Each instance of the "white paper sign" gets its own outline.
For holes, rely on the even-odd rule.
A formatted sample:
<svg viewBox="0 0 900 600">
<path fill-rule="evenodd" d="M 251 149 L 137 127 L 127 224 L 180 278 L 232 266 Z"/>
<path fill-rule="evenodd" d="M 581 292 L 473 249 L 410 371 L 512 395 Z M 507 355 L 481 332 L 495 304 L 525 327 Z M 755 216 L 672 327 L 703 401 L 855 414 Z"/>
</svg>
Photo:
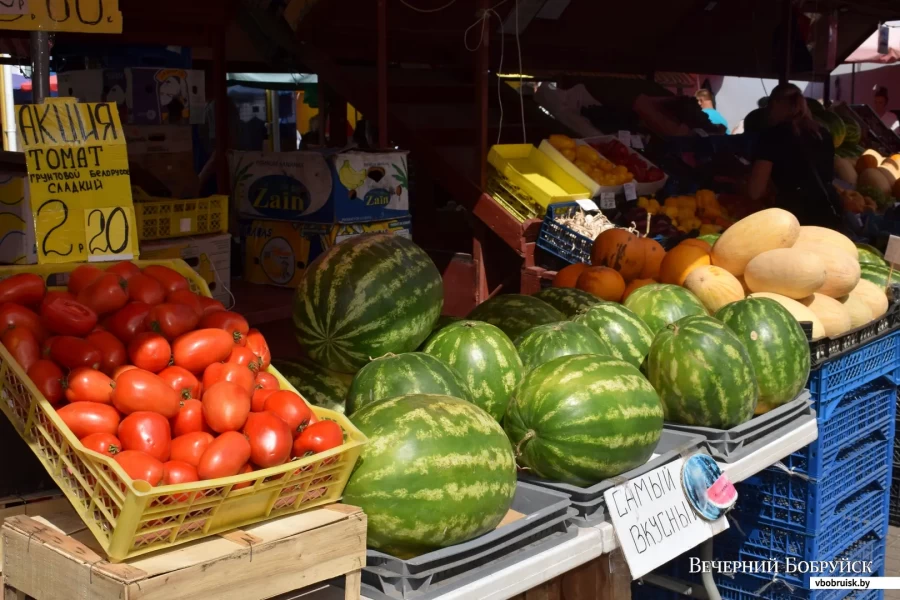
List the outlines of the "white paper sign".
<svg viewBox="0 0 900 600">
<path fill-rule="evenodd" d="M 636 150 L 643 150 L 644 146 L 642 139 L 639 135 L 633 135 L 631 138 L 631 143 L 632 147 Z"/>
<path fill-rule="evenodd" d="M 587 199 L 577 199 L 576 202 L 582 210 L 589 212 L 595 212 L 599 210 L 598 206 L 596 204 L 593 200 Z"/>
<path fill-rule="evenodd" d="M 900 238 L 891 234 L 884 256 L 885 260 L 893 265 L 900 265 Z"/>
<path fill-rule="evenodd" d="M 602 192 L 600 198 L 600 204 L 601 208 L 606 209 L 614 209 L 616 206 L 615 198 L 615 194 L 611 192 Z"/>
<path fill-rule="evenodd" d="M 29 13 L 28 0 L 0 0 L 0 15 L 23 15 Z"/>
<path fill-rule="evenodd" d="M 713 523 L 702 520 L 692 509 L 684 493 L 681 476 L 684 459 L 680 458 L 672 462 L 604 492 L 605 501 L 618 539 L 634 580 L 713 537 Z M 716 525 L 719 532 L 727 527 L 727 521 Z"/>
<path fill-rule="evenodd" d="M 631 147 L 631 141 L 632 137 L 630 132 L 625 130 L 619 130 L 617 136 L 620 142 L 627 147 Z"/>
<path fill-rule="evenodd" d="M 624 184 L 624 190 L 626 201 L 633 201 L 637 199 L 635 183 L 633 181 Z"/>
</svg>

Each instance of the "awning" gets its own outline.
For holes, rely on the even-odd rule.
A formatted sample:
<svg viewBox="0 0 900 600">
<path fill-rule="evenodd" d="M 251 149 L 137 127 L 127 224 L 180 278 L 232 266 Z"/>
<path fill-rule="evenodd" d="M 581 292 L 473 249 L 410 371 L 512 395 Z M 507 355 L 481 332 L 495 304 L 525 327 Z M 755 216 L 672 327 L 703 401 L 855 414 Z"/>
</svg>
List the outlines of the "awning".
<svg viewBox="0 0 900 600">
<path fill-rule="evenodd" d="M 878 41 L 879 35 L 877 31 L 873 34 L 858 48 L 847 58 L 845 62 L 850 63 L 870 63 L 891 64 L 900 61 L 900 21 L 893 21 L 887 23 L 889 33 L 888 46 L 888 54 L 880 54 L 878 51 Z"/>
<path fill-rule="evenodd" d="M 294 91 L 299 91 L 317 85 L 318 78 L 317 74 L 297 73 L 227 73 L 227 85 L 237 85 L 260 89 Z"/>
</svg>

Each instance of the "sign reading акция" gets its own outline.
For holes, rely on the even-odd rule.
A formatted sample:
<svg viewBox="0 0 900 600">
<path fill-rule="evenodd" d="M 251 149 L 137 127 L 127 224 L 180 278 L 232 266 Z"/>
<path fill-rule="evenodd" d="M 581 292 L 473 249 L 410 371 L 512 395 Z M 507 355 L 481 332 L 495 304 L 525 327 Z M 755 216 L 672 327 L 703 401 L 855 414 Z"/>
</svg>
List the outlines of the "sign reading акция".
<svg viewBox="0 0 900 600">
<path fill-rule="evenodd" d="M 118 0 L 0 0 L 0 29 L 9 30 L 93 33 L 122 33 L 123 18 L 118 6 Z"/>
</svg>

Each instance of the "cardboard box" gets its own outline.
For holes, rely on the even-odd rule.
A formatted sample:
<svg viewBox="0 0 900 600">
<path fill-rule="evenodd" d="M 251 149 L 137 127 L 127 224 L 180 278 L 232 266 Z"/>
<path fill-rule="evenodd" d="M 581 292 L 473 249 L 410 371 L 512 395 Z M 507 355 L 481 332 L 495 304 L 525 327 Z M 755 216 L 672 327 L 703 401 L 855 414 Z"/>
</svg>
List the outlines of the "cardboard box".
<svg viewBox="0 0 900 600">
<path fill-rule="evenodd" d="M 27 177 L 17 174 L 0 172 L 0 264 L 36 264 L 37 261 L 33 220 L 28 195 Z"/>
<path fill-rule="evenodd" d="M 292 288 L 298 285 L 308 265 L 326 250 L 335 244 L 360 234 L 380 232 L 391 232 L 411 238 L 410 217 L 363 224 L 337 224 L 333 225 L 263 220 L 246 221 L 242 227 L 245 257 L 244 280 L 258 284 L 269 284 Z"/>
<path fill-rule="evenodd" d="M 141 242 L 140 247 L 141 259 L 148 260 L 183 259 L 206 281 L 214 298 L 222 302 L 227 308 L 234 303 L 230 294 L 231 266 L 231 234 L 215 234 L 205 236 Z"/>
<path fill-rule="evenodd" d="M 271 153 L 234 151 L 229 156 L 233 192 L 239 212 L 249 218 L 324 224 L 377 222 L 407 217 L 409 209 L 407 152 L 305 152 Z"/>
</svg>

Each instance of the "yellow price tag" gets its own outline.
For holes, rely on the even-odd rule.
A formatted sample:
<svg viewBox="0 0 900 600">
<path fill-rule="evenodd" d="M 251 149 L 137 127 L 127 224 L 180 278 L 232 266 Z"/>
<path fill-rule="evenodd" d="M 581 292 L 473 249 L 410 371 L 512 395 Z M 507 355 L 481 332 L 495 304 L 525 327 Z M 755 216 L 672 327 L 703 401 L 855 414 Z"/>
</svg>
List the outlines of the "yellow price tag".
<svg viewBox="0 0 900 600">
<path fill-rule="evenodd" d="M 0 4 L 0 29 L 10 30 L 64 32 L 105 33 L 121 33 L 123 21 L 118 5 L 118 0 L 3 0 Z"/>
<path fill-rule="evenodd" d="M 84 216 L 87 258 L 89 262 L 116 260 L 129 260 L 135 257 L 131 252 L 132 239 L 136 234 L 134 208 L 117 206 L 107 208 L 85 209 Z"/>
</svg>

